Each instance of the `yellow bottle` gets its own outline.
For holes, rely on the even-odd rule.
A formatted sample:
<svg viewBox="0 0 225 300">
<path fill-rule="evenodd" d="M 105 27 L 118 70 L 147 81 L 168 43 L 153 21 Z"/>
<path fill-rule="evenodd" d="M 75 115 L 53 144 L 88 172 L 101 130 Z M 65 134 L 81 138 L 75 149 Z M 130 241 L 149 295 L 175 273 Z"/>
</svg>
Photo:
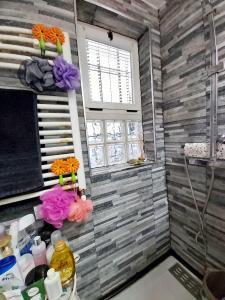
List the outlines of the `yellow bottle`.
<svg viewBox="0 0 225 300">
<path fill-rule="evenodd" d="M 75 262 L 74 257 L 72 252 L 65 242 L 66 241 L 59 240 L 55 245 L 55 252 L 53 253 L 52 258 L 50 264 L 50 268 L 54 268 L 55 270 L 56 271 L 60 273 L 61 282 L 63 287 L 67 286 L 71 283 L 74 278 L 75 272 Z"/>
</svg>

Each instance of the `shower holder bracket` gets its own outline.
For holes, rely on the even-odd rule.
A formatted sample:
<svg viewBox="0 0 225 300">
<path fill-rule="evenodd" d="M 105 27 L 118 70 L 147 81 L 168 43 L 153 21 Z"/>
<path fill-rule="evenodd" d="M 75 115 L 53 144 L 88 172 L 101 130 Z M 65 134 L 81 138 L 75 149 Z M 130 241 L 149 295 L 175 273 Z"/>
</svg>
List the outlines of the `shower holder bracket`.
<svg viewBox="0 0 225 300">
<path fill-rule="evenodd" d="M 207 76 L 209 77 L 217 73 L 219 73 L 223 71 L 224 71 L 224 62 L 222 62 L 218 63 L 218 64 L 214 66 L 209 68 L 207 71 Z"/>
<path fill-rule="evenodd" d="M 217 9 L 213 8 L 212 4 L 206 4 L 204 9 L 204 13 L 203 17 L 208 17 L 209 14 L 216 14 L 216 10 Z"/>
</svg>

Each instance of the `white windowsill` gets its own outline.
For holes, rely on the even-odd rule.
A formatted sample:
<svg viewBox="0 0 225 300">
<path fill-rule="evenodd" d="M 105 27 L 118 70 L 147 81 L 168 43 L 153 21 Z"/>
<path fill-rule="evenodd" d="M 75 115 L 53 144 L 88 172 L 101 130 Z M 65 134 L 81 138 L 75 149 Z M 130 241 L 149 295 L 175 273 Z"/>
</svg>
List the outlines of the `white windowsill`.
<svg viewBox="0 0 225 300">
<path fill-rule="evenodd" d="M 118 172 L 131 169 L 139 168 L 145 166 L 151 165 L 155 163 L 154 161 L 145 161 L 145 162 L 139 165 L 132 165 L 127 163 L 110 166 L 108 166 L 96 168 L 91 169 L 90 175 L 92 176 L 104 174 Z"/>
</svg>

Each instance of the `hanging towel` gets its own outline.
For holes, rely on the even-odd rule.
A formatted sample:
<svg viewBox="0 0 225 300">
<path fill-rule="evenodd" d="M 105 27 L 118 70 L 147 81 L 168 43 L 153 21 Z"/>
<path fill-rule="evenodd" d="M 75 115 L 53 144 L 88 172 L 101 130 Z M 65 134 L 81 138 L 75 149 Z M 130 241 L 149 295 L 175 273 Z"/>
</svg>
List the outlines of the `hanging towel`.
<svg viewBox="0 0 225 300">
<path fill-rule="evenodd" d="M 3 198 L 11 196 L 36 190 L 43 186 L 43 181 L 41 169 L 41 163 L 40 144 L 38 127 L 37 106 L 37 97 L 33 92 L 29 91 L 14 90 L 0 89 L 0 198 Z"/>
</svg>

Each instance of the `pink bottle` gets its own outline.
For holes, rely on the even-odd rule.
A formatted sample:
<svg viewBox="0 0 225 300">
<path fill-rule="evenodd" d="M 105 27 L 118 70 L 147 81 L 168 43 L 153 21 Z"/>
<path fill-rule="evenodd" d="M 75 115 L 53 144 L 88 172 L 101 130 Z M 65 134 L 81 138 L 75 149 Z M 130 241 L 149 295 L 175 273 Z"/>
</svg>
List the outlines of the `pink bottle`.
<svg viewBox="0 0 225 300">
<path fill-rule="evenodd" d="M 46 255 L 46 245 L 44 241 L 41 241 L 41 237 L 40 236 L 36 236 L 34 239 L 34 244 L 31 249 L 32 251 L 33 258 L 34 260 L 35 266 L 41 265 L 45 265 L 47 264 Z"/>
</svg>

